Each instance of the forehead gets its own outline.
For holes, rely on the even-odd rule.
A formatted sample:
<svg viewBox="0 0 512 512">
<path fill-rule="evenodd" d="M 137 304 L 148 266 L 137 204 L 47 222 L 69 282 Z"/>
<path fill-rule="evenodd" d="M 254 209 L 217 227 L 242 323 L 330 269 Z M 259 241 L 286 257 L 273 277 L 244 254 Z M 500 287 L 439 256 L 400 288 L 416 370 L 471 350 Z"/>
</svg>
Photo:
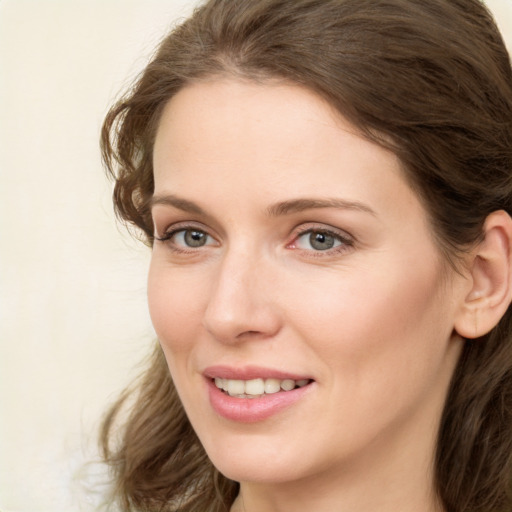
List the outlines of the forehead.
<svg viewBox="0 0 512 512">
<path fill-rule="evenodd" d="M 400 162 L 395 155 L 361 136 L 357 129 L 314 92 L 296 85 L 271 83 L 263 84 L 231 79 L 219 79 L 196 83 L 181 90 L 165 107 L 157 132 L 154 150 L 155 193 L 178 193 L 197 197 L 224 196 L 231 191 L 246 199 L 276 202 L 291 197 L 330 197 L 337 194 L 347 200 L 371 202 L 373 209 L 394 210 L 398 194 L 407 202 L 417 202 L 416 197 L 404 180 Z"/>
<path fill-rule="evenodd" d="M 244 142 L 243 148 L 239 145 L 230 147 L 234 158 L 236 148 L 241 149 L 277 150 L 281 145 L 283 152 L 293 143 L 298 144 L 305 139 L 311 139 L 312 131 L 336 125 L 341 129 L 356 132 L 356 128 L 342 121 L 341 117 L 332 109 L 330 105 L 308 89 L 296 85 L 270 81 L 262 83 L 238 79 L 221 78 L 202 81 L 189 85 L 182 89 L 169 101 L 164 110 L 157 133 L 156 148 L 158 154 L 159 140 L 167 137 L 167 142 L 175 140 L 179 149 L 183 147 L 181 142 L 196 143 L 206 147 L 211 142 L 208 153 L 202 156 L 213 158 L 225 148 L 219 142 L 227 143 Z M 264 156 L 269 156 L 267 150 Z"/>
</svg>

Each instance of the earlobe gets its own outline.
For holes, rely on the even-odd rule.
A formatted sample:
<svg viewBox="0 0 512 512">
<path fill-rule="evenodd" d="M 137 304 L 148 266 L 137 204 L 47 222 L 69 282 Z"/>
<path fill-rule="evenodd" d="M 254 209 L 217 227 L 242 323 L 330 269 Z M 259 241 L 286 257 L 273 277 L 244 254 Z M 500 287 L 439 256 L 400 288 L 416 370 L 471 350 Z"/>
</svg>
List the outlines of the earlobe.
<svg viewBox="0 0 512 512">
<path fill-rule="evenodd" d="M 469 277 L 470 289 L 464 298 L 457 316 L 455 324 L 455 329 L 458 334 L 466 338 L 475 338 L 485 335 L 496 326 L 509 307 L 512 299 L 512 219 L 505 211 L 501 210 L 492 213 L 486 219 L 483 230 L 484 238 L 472 252 L 469 263 Z"/>
</svg>

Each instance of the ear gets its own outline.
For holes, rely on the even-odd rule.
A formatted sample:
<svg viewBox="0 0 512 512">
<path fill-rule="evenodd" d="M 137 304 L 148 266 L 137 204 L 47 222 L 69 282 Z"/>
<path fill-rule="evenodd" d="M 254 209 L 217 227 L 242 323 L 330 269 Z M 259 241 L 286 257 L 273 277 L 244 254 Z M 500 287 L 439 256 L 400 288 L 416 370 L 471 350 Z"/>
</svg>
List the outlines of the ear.
<svg viewBox="0 0 512 512">
<path fill-rule="evenodd" d="M 484 224 L 483 232 L 484 238 L 471 253 L 468 268 L 468 289 L 455 321 L 455 331 L 464 338 L 475 338 L 485 335 L 496 326 L 509 307 L 512 299 L 512 219 L 505 211 L 501 210 L 489 215 Z"/>
</svg>

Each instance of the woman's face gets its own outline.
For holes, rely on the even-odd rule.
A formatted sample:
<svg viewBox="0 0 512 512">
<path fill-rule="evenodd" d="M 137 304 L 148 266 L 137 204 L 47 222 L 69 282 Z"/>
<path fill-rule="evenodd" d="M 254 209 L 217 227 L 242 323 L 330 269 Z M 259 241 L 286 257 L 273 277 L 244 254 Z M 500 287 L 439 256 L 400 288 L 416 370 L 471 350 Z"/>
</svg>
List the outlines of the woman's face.
<svg viewBox="0 0 512 512">
<path fill-rule="evenodd" d="M 429 469 L 442 406 L 460 350 L 460 340 L 453 330 L 462 278 L 443 265 L 422 205 L 403 177 L 397 157 L 360 136 L 355 128 L 312 92 L 294 85 L 262 84 L 226 79 L 210 80 L 185 87 L 165 106 L 154 148 L 155 191 L 152 207 L 156 235 L 149 277 L 149 306 L 154 325 L 187 415 L 214 464 L 227 476 L 238 481 L 287 482 L 358 472 L 382 471 L 383 483 L 396 465 L 405 474 Z"/>
</svg>

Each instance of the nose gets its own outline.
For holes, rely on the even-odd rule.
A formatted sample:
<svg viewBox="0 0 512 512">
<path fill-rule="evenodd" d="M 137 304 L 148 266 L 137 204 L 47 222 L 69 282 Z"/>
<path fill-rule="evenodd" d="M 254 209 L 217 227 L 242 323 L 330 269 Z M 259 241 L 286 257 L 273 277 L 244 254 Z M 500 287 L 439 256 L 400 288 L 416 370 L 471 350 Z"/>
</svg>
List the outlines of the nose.
<svg viewBox="0 0 512 512">
<path fill-rule="evenodd" d="M 253 339 L 267 339 L 275 336 L 281 327 L 280 318 L 275 302 L 276 290 L 275 282 L 271 277 L 271 273 L 261 258 L 254 256 L 249 256 L 243 251 L 233 252 L 224 258 L 220 263 L 210 289 L 210 294 L 203 320 L 203 324 L 206 329 L 214 338 L 223 343 L 239 343 L 243 340 Z"/>
</svg>

